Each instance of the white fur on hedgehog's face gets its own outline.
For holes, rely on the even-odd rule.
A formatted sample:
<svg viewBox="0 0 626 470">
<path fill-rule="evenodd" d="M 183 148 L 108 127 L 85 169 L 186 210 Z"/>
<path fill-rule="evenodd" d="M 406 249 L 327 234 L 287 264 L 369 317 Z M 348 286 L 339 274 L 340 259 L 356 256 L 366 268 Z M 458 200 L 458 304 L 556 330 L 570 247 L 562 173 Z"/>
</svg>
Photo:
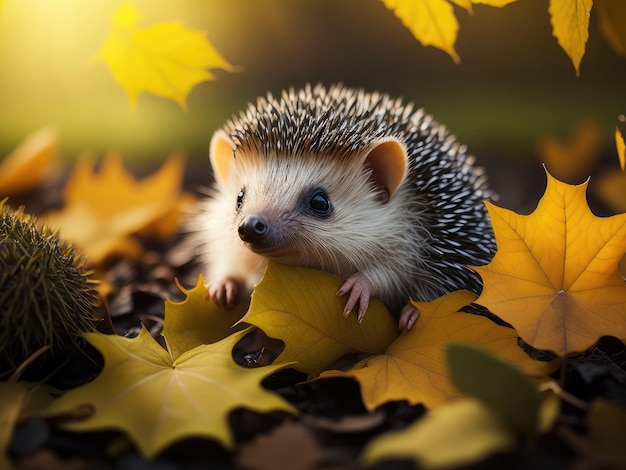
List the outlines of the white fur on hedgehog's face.
<svg viewBox="0 0 626 470">
<path fill-rule="evenodd" d="M 292 265 L 314 267 L 343 276 L 351 275 L 355 269 L 354 260 L 366 258 L 377 238 L 376 231 L 381 229 L 379 222 L 383 221 L 389 206 L 380 202 L 380 194 L 372 184 L 362 166 L 349 161 L 334 161 L 330 158 L 298 156 L 294 157 L 253 158 L 242 155 L 235 160 L 232 174 L 227 183 L 228 188 L 221 188 L 219 192 L 232 198 L 232 210 L 235 215 L 232 236 L 237 237 L 250 249 L 259 255 Z"/>
</svg>

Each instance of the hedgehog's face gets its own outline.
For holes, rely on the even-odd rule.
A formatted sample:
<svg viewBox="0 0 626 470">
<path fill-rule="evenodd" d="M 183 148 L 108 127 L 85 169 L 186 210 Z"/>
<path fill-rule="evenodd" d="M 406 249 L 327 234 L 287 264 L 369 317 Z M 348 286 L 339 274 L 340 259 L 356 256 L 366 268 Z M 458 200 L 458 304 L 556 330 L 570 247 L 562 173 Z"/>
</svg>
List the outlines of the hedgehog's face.
<svg viewBox="0 0 626 470">
<path fill-rule="evenodd" d="M 240 153 L 233 159 L 231 146 L 227 162 L 212 162 L 216 173 L 218 192 L 234 215 L 231 227 L 233 237 L 237 237 L 251 250 L 257 254 L 286 264 L 319 268 L 343 276 L 352 274 L 351 260 L 363 258 L 376 236 L 372 232 L 372 226 L 385 219 L 385 212 L 389 213 L 387 204 L 404 177 L 405 165 L 385 172 L 388 165 L 394 163 L 393 156 L 383 155 L 382 163 L 367 159 L 372 150 L 346 158 L 335 158 L 330 155 L 279 155 L 275 154 L 253 155 Z M 391 178 L 397 179 L 393 186 L 387 183 Z M 402 149 L 395 141 L 391 141 L 395 147 Z"/>
<path fill-rule="evenodd" d="M 303 160 L 286 157 L 261 158 L 257 156 L 243 156 L 235 163 L 230 191 L 232 195 L 232 208 L 235 214 L 233 228 L 240 239 L 250 250 L 265 257 L 276 259 L 288 264 L 317 266 L 326 263 L 312 262 L 320 256 L 313 253 L 318 250 L 319 234 L 329 231 L 341 213 L 343 204 L 333 180 L 333 172 L 329 170 L 328 162 L 312 159 L 303 164 Z"/>
</svg>

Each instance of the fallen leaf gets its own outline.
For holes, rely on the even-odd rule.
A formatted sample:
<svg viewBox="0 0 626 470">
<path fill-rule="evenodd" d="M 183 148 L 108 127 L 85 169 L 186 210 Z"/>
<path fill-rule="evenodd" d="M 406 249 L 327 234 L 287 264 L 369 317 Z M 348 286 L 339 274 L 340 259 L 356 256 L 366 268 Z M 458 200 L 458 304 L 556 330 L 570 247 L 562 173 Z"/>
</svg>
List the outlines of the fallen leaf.
<svg viewBox="0 0 626 470">
<path fill-rule="evenodd" d="M 576 76 L 580 76 L 580 63 L 584 54 L 588 35 L 590 12 L 593 4 L 593 0 L 550 0 L 548 11 L 549 11 L 553 31 L 553 35 L 557 38 L 558 43 L 564 50 L 570 58 L 576 71 Z"/>
<path fill-rule="evenodd" d="M 623 19 L 626 18 L 626 3 L 622 0 L 595 0 L 594 4 L 600 30 L 614 51 L 619 55 L 626 56 L 626 31 L 623 26 Z"/>
<path fill-rule="evenodd" d="M 70 391 L 51 404 L 44 412 L 49 416 L 66 413 L 80 407 L 89 406 L 93 408 L 93 415 L 84 421 L 69 422 L 63 427 L 75 431 L 117 430 L 125 432 L 136 445 L 144 458 L 152 459 L 171 444 L 185 438 L 204 437 L 214 439 L 229 449 L 234 443 L 228 424 L 228 414 L 234 409 L 243 407 L 260 412 L 282 411 L 294 413 L 294 409 L 277 395 L 262 388 L 260 382 L 270 374 L 286 366 L 285 364 L 248 369 L 237 366 L 231 358 L 232 348 L 247 331 L 238 332 L 218 342 L 196 347 L 183 353 L 175 360 L 142 328 L 138 336 L 132 339 L 119 336 L 96 333 L 85 334 L 86 339 L 104 355 L 104 369 L 94 381 Z"/>
<path fill-rule="evenodd" d="M 0 468 L 5 469 L 12 468 L 6 454 L 7 447 L 11 440 L 15 426 L 19 419 L 28 417 L 46 407 L 51 402 L 52 398 L 51 393 L 59 393 L 54 387 L 28 382 L 9 382 L 0 382 Z"/>
<path fill-rule="evenodd" d="M 270 337 L 282 340 L 286 347 L 279 357 L 280 361 L 297 362 L 295 368 L 310 375 L 316 375 L 344 355 L 356 352 L 375 354 L 382 353 L 398 334 L 397 326 L 383 304 L 372 298 L 363 322 L 359 324 L 354 313 L 345 319 L 342 314 L 346 298 L 335 295 L 342 282 L 339 278 L 323 272 L 305 268 L 290 267 L 270 262 L 262 279 L 254 289 L 249 311 L 241 321 L 257 326 Z"/>
<path fill-rule="evenodd" d="M 93 162 L 88 158 L 79 159 L 64 189 L 64 210 L 47 213 L 48 225 L 58 227 L 63 237 L 77 246 L 83 251 L 90 265 L 98 265 L 113 253 L 120 253 L 130 257 L 137 257 L 141 255 L 142 249 L 138 242 L 129 236 L 149 226 L 168 214 L 176 205 L 179 200 L 185 161 L 180 155 L 174 155 L 165 162 L 159 171 L 139 181 L 124 168 L 120 158 L 116 155 L 110 154 L 103 161 L 99 173 L 95 170 Z"/>
<path fill-rule="evenodd" d="M 419 463 L 419 468 L 431 469 L 454 468 L 467 466 L 497 452 L 503 452 L 513 448 L 517 441 L 518 437 L 507 424 L 481 402 L 471 398 L 463 398 L 436 408 L 414 424 L 400 431 L 388 432 L 371 440 L 365 447 L 360 459 L 368 466 L 383 460 L 398 459 L 413 459 Z"/>
<path fill-rule="evenodd" d="M 186 97 L 195 85 L 215 78 L 207 69 L 223 69 L 229 71 L 234 70 L 208 41 L 202 32 L 188 28 L 177 22 L 163 22 L 142 28 L 138 26 L 140 15 L 136 7 L 128 2 L 118 6 L 113 15 L 113 28 L 102 44 L 97 57 L 107 64 L 115 80 L 128 94 L 132 107 L 136 107 L 138 96 L 141 92 L 147 92 L 176 101 L 184 110 L 186 106 Z"/>
<path fill-rule="evenodd" d="M 51 165 L 53 161 L 58 141 L 58 133 L 52 128 L 46 127 L 31 134 L 24 140 L 7 156 L 0 163 L 0 199 L 8 195 L 13 195 L 33 190 L 42 184 L 49 175 Z"/>
<path fill-rule="evenodd" d="M 445 346 L 447 342 L 458 341 L 479 344 L 489 351 L 518 365 L 528 374 L 542 376 L 552 373 L 558 366 L 557 362 L 536 362 L 518 347 L 516 331 L 497 324 L 485 317 L 458 311 L 477 297 L 469 291 L 455 291 L 431 302 L 413 302 L 420 311 L 420 317 L 412 329 L 404 332 L 387 350 L 384 354 L 364 359 L 348 371 L 324 371 L 319 378 L 350 377 L 359 382 L 363 401 L 366 408 L 372 410 L 389 401 L 405 400 L 411 404 L 423 403 L 427 407 L 434 407 L 458 395 L 458 391 L 450 381 L 445 355 Z"/>
<path fill-rule="evenodd" d="M 498 248 L 495 257 L 487 266 L 473 267 L 483 278 L 484 289 L 477 302 L 513 326 L 524 340 L 537 349 L 551 350 L 560 355 L 576 351 L 584 351 L 605 335 L 626 338 L 626 287 L 618 270 L 618 262 L 626 250 L 626 214 L 598 219 L 590 210 L 585 199 L 587 183 L 573 186 L 560 182 L 547 173 L 548 182 L 546 192 L 533 213 L 525 217 L 487 202 Z"/>
<path fill-rule="evenodd" d="M 563 141 L 551 135 L 544 136 L 537 141 L 537 154 L 552 175 L 562 181 L 570 183 L 578 183 L 587 179 L 600 156 L 602 148 L 600 124 L 596 117 L 586 117 L 577 122 L 568 141 Z"/>
<path fill-rule="evenodd" d="M 411 32 L 416 39 L 425 46 L 433 46 L 449 54 L 455 63 L 459 63 L 460 59 L 454 47 L 457 37 L 459 26 L 451 3 L 446 0 L 382 0 L 386 7 L 394 12 L 394 13 Z"/>
<path fill-rule="evenodd" d="M 530 434 L 536 431 L 539 418 L 539 411 L 540 399 L 536 384 L 531 380 L 519 369 L 512 364 L 499 358 L 472 344 L 462 343 L 453 343 L 448 345 L 447 352 L 447 362 L 452 381 L 463 394 L 478 399 L 496 413 L 502 419 L 517 431 L 526 434 Z"/>
<path fill-rule="evenodd" d="M 236 463 L 238 468 L 261 470 L 287 469 L 292 470 L 305 470 L 317 468 L 326 454 L 316 442 L 310 431 L 300 423 L 290 422 L 285 422 L 274 429 L 269 433 L 258 437 L 252 442 L 241 446 L 236 458 Z"/>
<path fill-rule="evenodd" d="M 203 276 L 201 274 L 194 288 L 187 290 L 177 283 L 182 292 L 186 295 L 186 299 L 181 302 L 174 302 L 168 299 L 165 302 L 165 314 L 162 333 L 173 360 L 177 359 L 185 352 L 203 344 L 214 343 L 223 339 L 234 332 L 241 330 L 244 325 L 233 326 L 247 311 L 247 302 L 243 302 L 231 309 L 224 309 L 217 306 L 211 301 L 206 299 L 208 289 L 204 282 Z"/>
<path fill-rule="evenodd" d="M 0 383 L 0 468 L 7 469 L 12 467 L 9 459 L 7 455 L 7 449 L 10 442 L 15 424 L 20 414 L 26 395 L 26 389 L 23 384 L 11 382 Z"/>
<path fill-rule="evenodd" d="M 170 209 L 161 216 L 136 233 L 141 238 L 149 238 L 154 237 L 163 240 L 168 240 L 174 237 L 179 231 L 184 222 L 191 212 L 198 200 L 196 196 L 187 192 L 182 192 Z"/>
</svg>

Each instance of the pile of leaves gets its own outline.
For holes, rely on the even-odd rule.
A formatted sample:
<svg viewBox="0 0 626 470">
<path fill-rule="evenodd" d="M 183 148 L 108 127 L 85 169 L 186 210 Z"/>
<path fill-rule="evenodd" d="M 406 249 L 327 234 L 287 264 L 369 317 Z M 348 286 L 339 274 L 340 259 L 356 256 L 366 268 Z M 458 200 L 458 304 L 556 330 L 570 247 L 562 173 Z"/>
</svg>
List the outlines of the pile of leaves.
<svg viewBox="0 0 626 470">
<path fill-rule="evenodd" d="M 539 148 L 548 169 L 546 193 L 529 216 L 488 204 L 499 250 L 490 264 L 475 268 L 485 282 L 481 297 L 465 291 L 453 292 L 430 303 L 414 303 L 422 314 L 412 330 L 399 332 L 383 305 L 373 300 L 363 323 L 342 316 L 345 299 L 336 296 L 341 280 L 320 272 L 271 264 L 248 302 L 226 311 L 206 300 L 207 286 L 183 231 L 198 196 L 186 190 L 184 157 L 174 154 L 155 172 L 138 180 L 115 154 L 107 155 L 99 165 L 86 155 L 78 159 L 69 176 L 55 171 L 56 132 L 46 128 L 32 135 L 0 162 L 0 199 L 34 213 L 82 253 L 98 286 L 101 319 L 96 331 L 85 333 L 81 350 L 42 374 L 34 356 L 13 369 L 0 372 L 0 468 L 145 468 L 146 464 L 166 468 L 230 467 L 251 468 L 363 468 L 405 465 L 432 468 L 531 466 L 626 467 L 626 399 L 626 288 L 620 268 L 626 249 L 625 149 L 623 119 L 615 133 L 621 168 L 599 176 L 596 195 L 619 215 L 599 219 L 591 212 L 586 201 L 588 182 L 570 185 L 588 174 L 599 145 L 593 121 L 583 122 L 569 143 L 546 137 Z M 207 69 L 235 70 L 199 32 L 172 21 L 143 26 L 137 8 L 127 1 L 114 10 L 112 27 L 96 56 L 106 64 L 135 107 L 140 93 L 147 92 L 176 101 L 184 109 L 188 92 L 198 83 L 214 78 Z M 625 4 L 620 0 L 551 0 L 549 11 L 555 37 L 571 59 L 577 73 L 586 46 L 591 8 L 596 6 L 602 32 L 616 52 L 624 54 L 624 36 L 616 22 Z M 438 47 L 458 61 L 454 46 L 458 29 L 453 3 L 470 12 L 473 4 L 505 5 L 515 0 L 382 0 L 423 44 Z"/>
<path fill-rule="evenodd" d="M 50 129 L 34 134 L 2 162 L 0 191 L 40 209 L 39 218 L 54 226 L 85 255 L 99 284 L 102 318 L 97 331 L 86 333 L 84 351 L 38 382 L 26 381 L 28 363 L 0 382 L 0 468 L 10 468 L 134 464 L 148 461 L 184 468 L 202 464 L 256 468 L 365 468 L 391 462 L 430 468 L 524 464 L 624 467 L 626 460 L 622 439 L 626 432 L 626 289 L 618 264 L 626 251 L 626 213 L 604 218 L 594 216 L 586 202 L 587 184 L 566 184 L 547 173 L 546 192 L 531 215 L 521 215 L 488 203 L 499 250 L 489 265 L 475 268 L 486 284 L 480 298 L 467 291 L 454 292 L 428 303 L 414 303 L 422 314 L 412 330 L 400 332 L 382 304 L 374 300 L 362 324 L 341 315 L 345 300 L 335 294 L 342 280 L 318 271 L 270 264 L 249 302 L 225 311 L 206 300 L 207 287 L 184 236 L 185 214 L 191 213 L 196 196 L 185 191 L 183 157 L 171 156 L 157 172 L 138 180 L 124 167 L 119 156 L 109 154 L 97 168 L 91 159 L 80 158 L 66 180 L 47 189 L 57 136 Z M 466 306 L 476 303 L 485 307 L 484 314 L 468 313 Z M 615 139 L 624 162 L 623 135 L 618 127 Z M 552 143 L 561 151 L 567 144 Z"/>
</svg>

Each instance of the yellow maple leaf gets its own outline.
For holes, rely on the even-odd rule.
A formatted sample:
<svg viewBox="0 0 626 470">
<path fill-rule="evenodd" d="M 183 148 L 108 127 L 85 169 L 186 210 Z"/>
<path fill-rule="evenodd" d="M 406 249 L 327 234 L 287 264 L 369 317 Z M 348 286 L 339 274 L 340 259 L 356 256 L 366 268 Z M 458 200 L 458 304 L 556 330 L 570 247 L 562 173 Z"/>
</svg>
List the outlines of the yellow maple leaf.
<svg viewBox="0 0 626 470">
<path fill-rule="evenodd" d="M 549 11 L 553 30 L 553 34 L 557 39 L 558 43 L 564 50 L 570 58 L 576 71 L 576 75 L 580 76 L 580 63 L 584 54 L 588 35 L 590 12 L 593 4 L 593 0 L 550 0 L 548 12 Z"/>
<path fill-rule="evenodd" d="M 595 5 L 599 26 L 602 33 L 615 52 L 626 57 L 626 30 L 623 26 L 623 21 L 626 16 L 626 3 L 622 0 L 595 0 Z"/>
<path fill-rule="evenodd" d="M 455 49 L 455 45 L 459 28 L 459 24 L 454 12 L 453 3 L 471 12 L 471 4 L 483 4 L 496 7 L 503 7 L 518 0 L 382 0 L 385 6 L 395 14 L 410 31 L 417 40 L 425 46 L 433 46 L 447 53 L 455 63 L 460 63 L 460 58 Z"/>
<path fill-rule="evenodd" d="M 40 185 L 49 175 L 51 164 L 53 160 L 58 140 L 57 132 L 52 128 L 43 128 L 31 134 L 23 141 L 7 156 L 0 163 L 0 200 L 5 196 L 26 192 L 33 189 Z"/>
<path fill-rule="evenodd" d="M 490 265 L 473 268 L 482 276 L 484 288 L 478 302 L 513 326 L 524 340 L 538 349 L 551 350 L 560 355 L 575 351 L 584 351 L 605 334 L 626 338 L 626 287 L 618 270 L 618 262 L 626 251 L 626 214 L 603 218 L 594 217 L 586 202 L 587 182 L 576 186 L 568 185 L 557 180 L 546 172 L 548 179 L 546 192 L 533 213 L 526 216 L 487 203 L 495 234 L 498 249 Z"/>
<path fill-rule="evenodd" d="M 214 439 L 226 447 L 232 447 L 233 440 L 228 424 L 228 415 L 232 410 L 242 407 L 261 412 L 283 411 L 294 412 L 293 408 L 277 395 L 261 387 L 260 382 L 269 375 L 288 364 L 247 369 L 237 366 L 231 356 L 232 348 L 247 331 L 238 332 L 221 341 L 196 347 L 181 354 L 175 359 L 152 338 L 144 327 L 135 339 L 89 332 L 84 337 L 104 355 L 104 369 L 94 381 L 70 391 L 53 402 L 44 412 L 48 416 L 66 413 L 80 407 L 91 406 L 94 413 L 85 421 L 69 422 L 63 427 L 73 431 L 118 430 L 125 432 L 138 447 L 142 456 L 149 459 L 153 458 L 170 445 L 185 438 L 201 436 Z"/>
<path fill-rule="evenodd" d="M 600 124 L 597 118 L 589 116 L 578 121 L 568 140 L 563 141 L 551 135 L 545 135 L 537 141 L 537 151 L 538 155 L 552 175 L 562 181 L 570 183 L 577 183 L 588 178 L 601 153 L 602 148 Z"/>
<path fill-rule="evenodd" d="M 181 302 L 174 302 L 168 299 L 165 302 L 165 313 L 162 333 L 173 360 L 177 359 L 181 354 L 200 345 L 214 343 L 245 327 L 243 324 L 234 325 L 246 313 L 248 306 L 248 302 L 242 302 L 230 309 L 221 308 L 206 298 L 208 291 L 201 274 L 195 287 L 191 289 L 185 289 L 179 283 L 178 286 L 187 298 Z"/>
<path fill-rule="evenodd" d="M 97 56 L 107 64 L 117 82 L 128 94 L 132 107 L 136 107 L 138 95 L 143 91 L 176 101 L 182 108 L 186 109 L 186 97 L 193 87 L 199 83 L 215 78 L 207 69 L 223 69 L 229 71 L 234 70 L 208 41 L 202 32 L 188 28 L 177 22 L 164 22 L 143 28 L 137 27 L 141 16 L 133 3 L 125 3 L 118 7 L 113 16 L 113 29 L 104 41 Z"/>
<path fill-rule="evenodd" d="M 453 5 L 446 0 L 382 0 L 386 7 L 394 12 L 394 13 L 411 32 L 415 38 L 425 46 L 433 46 L 449 54 L 456 64 L 461 61 L 454 47 L 456 41 L 459 25 L 453 10 Z"/>
<path fill-rule="evenodd" d="M 129 235 L 137 232 L 155 222 L 170 212 L 176 205 L 179 199 L 185 160 L 179 155 L 171 156 L 163 165 L 159 171 L 139 181 L 123 167 L 121 159 L 112 153 L 103 162 L 99 172 L 95 172 L 94 163 L 88 158 L 80 158 L 64 189 L 64 210 L 47 213 L 48 225 L 59 228 L 62 236 L 80 248 L 84 253 L 90 266 L 100 264 L 111 254 L 118 253 L 138 257 L 143 251 L 136 240 L 130 239 Z"/>
<path fill-rule="evenodd" d="M 369 411 L 389 401 L 405 400 L 412 404 L 422 403 L 428 407 L 436 406 L 459 394 L 450 381 L 445 354 L 445 343 L 453 341 L 479 344 L 485 349 L 517 365 L 527 373 L 539 376 L 547 375 L 558 367 L 558 362 L 539 362 L 532 359 L 518 347 L 516 331 L 497 324 L 485 317 L 458 311 L 476 299 L 475 295 L 468 291 L 455 291 L 431 302 L 412 302 L 420 311 L 420 317 L 411 330 L 405 331 L 383 354 L 364 359 L 348 371 L 324 371 L 320 378 L 343 377 L 352 377 L 360 383 L 362 400 Z"/>
<path fill-rule="evenodd" d="M 397 326 L 385 307 L 376 299 L 372 299 L 363 322 L 359 324 L 354 313 L 345 319 L 342 314 L 347 298 L 335 295 L 342 282 L 339 278 L 319 271 L 270 263 L 262 279 L 253 291 L 249 312 L 243 317 L 242 321 L 257 326 L 267 335 L 285 342 L 285 348 L 278 358 L 282 361 L 296 361 L 295 368 L 311 375 L 319 373 L 344 355 L 357 352 L 374 354 L 383 352 L 398 334 Z"/>
</svg>

